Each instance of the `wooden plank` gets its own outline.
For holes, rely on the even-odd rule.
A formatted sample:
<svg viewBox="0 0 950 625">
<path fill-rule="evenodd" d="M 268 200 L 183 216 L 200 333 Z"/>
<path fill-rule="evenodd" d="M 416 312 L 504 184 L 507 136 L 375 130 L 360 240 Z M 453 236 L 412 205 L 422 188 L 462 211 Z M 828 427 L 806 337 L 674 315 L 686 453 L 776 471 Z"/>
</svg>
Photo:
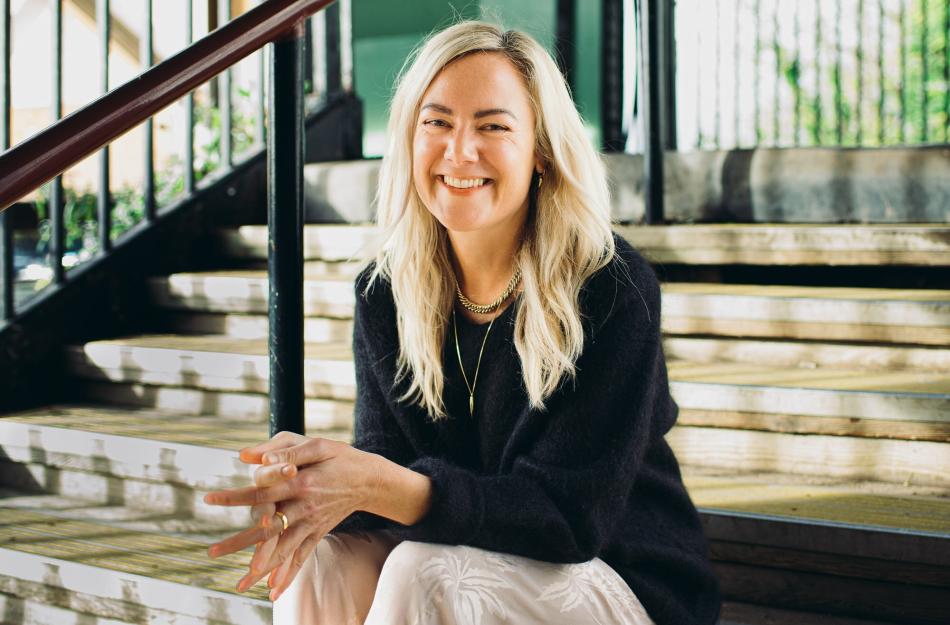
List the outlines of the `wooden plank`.
<svg viewBox="0 0 950 625">
<path fill-rule="evenodd" d="M 856 480 L 875 480 L 929 486 L 950 487 L 950 458 L 946 444 L 926 441 L 913 441 L 815 435 L 790 434 L 687 426 L 675 426 L 666 437 L 682 465 L 729 470 L 733 472 L 768 472 L 835 477 Z"/>
<path fill-rule="evenodd" d="M 800 517 L 767 515 L 746 512 L 704 508 L 700 507 L 700 517 L 708 540 L 735 542 L 808 552 L 834 554 L 844 557 L 860 557 L 944 567 L 950 562 L 950 542 L 946 533 L 920 531 L 835 521 L 814 520 Z"/>
<path fill-rule="evenodd" d="M 268 320 L 266 315 L 196 312 L 192 311 L 186 312 L 169 310 L 162 313 L 163 329 L 169 332 L 197 335 L 204 334 L 220 334 L 233 339 L 250 340 L 266 340 L 268 336 Z M 304 341 L 313 343 L 352 341 L 353 327 L 352 321 L 344 319 L 332 319 L 316 317 L 305 317 L 304 322 Z"/>
<path fill-rule="evenodd" d="M 950 423 L 890 421 L 867 419 L 805 416 L 801 415 L 689 409 L 681 409 L 677 421 L 678 425 L 766 431 L 794 434 L 811 434 L 928 441 L 950 443 Z"/>
<path fill-rule="evenodd" d="M 747 544 L 739 541 L 717 541 L 710 541 L 710 555 L 715 561 L 766 567 L 793 571 L 826 574 L 838 577 L 863 579 L 904 584 L 950 588 L 950 566 L 929 565 L 907 562 L 794 550 Z"/>
<path fill-rule="evenodd" d="M 765 567 L 722 562 L 713 562 L 726 599 L 837 615 L 888 620 L 908 625 L 944 625 L 947 621 L 950 592 L 947 588 L 880 582 L 812 573 L 793 572 Z"/>
</svg>

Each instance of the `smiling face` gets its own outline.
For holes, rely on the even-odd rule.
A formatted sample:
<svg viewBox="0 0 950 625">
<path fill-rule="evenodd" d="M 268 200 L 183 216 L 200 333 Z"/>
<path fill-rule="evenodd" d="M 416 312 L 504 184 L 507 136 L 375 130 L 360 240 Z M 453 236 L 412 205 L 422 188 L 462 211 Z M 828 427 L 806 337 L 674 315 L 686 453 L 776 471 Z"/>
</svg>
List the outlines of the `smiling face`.
<svg viewBox="0 0 950 625">
<path fill-rule="evenodd" d="M 536 157 L 535 120 L 523 77 L 507 58 L 499 53 L 472 53 L 451 63 L 436 76 L 422 97 L 413 138 L 413 180 L 417 193 L 431 214 L 450 231 L 474 231 L 499 232 L 521 227 L 527 215 L 528 195 L 532 172 L 541 168 Z"/>
</svg>

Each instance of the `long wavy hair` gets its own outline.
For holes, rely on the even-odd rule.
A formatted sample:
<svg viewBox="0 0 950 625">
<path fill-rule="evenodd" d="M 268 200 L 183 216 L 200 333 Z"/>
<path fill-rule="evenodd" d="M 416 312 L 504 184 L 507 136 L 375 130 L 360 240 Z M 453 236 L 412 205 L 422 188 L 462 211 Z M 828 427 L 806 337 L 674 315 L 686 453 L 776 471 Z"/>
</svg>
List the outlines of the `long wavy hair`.
<svg viewBox="0 0 950 625">
<path fill-rule="evenodd" d="M 516 314 L 514 338 L 522 367 L 524 384 L 531 406 L 539 409 L 564 380 L 573 379 L 584 342 L 579 296 L 584 281 L 611 261 L 615 252 L 611 228 L 609 195 L 604 164 L 588 137 L 561 72 L 547 51 L 529 35 L 480 21 L 464 21 L 434 34 L 409 56 L 400 74 L 390 108 L 388 143 L 380 169 L 377 197 L 377 221 L 381 228 L 381 243 L 367 291 L 380 276 L 390 282 L 396 306 L 399 343 L 396 383 L 408 378 L 409 387 L 400 399 L 420 405 L 434 421 L 446 417 L 443 400 L 442 349 L 454 304 L 455 278 L 449 258 L 449 241 L 445 229 L 426 208 L 413 185 L 412 144 L 422 96 L 441 70 L 456 59 L 475 52 L 502 53 L 522 75 L 535 117 L 536 153 L 544 167 L 543 185 L 533 193 L 522 244 L 515 260 L 523 275 L 521 302 Z"/>
</svg>

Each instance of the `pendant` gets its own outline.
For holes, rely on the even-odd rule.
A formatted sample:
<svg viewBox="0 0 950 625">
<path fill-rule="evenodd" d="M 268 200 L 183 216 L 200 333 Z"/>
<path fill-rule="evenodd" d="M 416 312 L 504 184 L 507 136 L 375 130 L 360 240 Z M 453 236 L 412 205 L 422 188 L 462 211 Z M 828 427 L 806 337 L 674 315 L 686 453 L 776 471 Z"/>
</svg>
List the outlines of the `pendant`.
<svg viewBox="0 0 950 625">
<path fill-rule="evenodd" d="M 473 394 L 470 394 L 469 403 L 470 412 L 470 416 L 473 416 L 474 410 L 474 398 Z"/>
</svg>

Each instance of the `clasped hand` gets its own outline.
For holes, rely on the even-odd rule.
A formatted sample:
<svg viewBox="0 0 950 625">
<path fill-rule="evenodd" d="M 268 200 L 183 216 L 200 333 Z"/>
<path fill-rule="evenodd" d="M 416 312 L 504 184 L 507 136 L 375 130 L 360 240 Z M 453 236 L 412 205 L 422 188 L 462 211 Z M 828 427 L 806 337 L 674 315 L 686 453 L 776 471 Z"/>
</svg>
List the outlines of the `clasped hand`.
<svg viewBox="0 0 950 625">
<path fill-rule="evenodd" d="M 248 573 L 238 582 L 237 591 L 244 592 L 269 574 L 270 600 L 275 601 L 290 584 L 302 566 L 324 536 L 351 513 L 365 508 L 377 480 L 370 455 L 342 442 L 281 432 L 263 444 L 242 449 L 239 457 L 244 463 L 261 465 L 254 472 L 255 486 L 211 492 L 204 497 L 205 504 L 230 506 L 251 505 L 252 526 L 212 545 L 207 552 L 211 558 L 218 557 L 256 545 Z M 289 529 L 285 530 L 278 511 L 286 517 Z"/>
</svg>

